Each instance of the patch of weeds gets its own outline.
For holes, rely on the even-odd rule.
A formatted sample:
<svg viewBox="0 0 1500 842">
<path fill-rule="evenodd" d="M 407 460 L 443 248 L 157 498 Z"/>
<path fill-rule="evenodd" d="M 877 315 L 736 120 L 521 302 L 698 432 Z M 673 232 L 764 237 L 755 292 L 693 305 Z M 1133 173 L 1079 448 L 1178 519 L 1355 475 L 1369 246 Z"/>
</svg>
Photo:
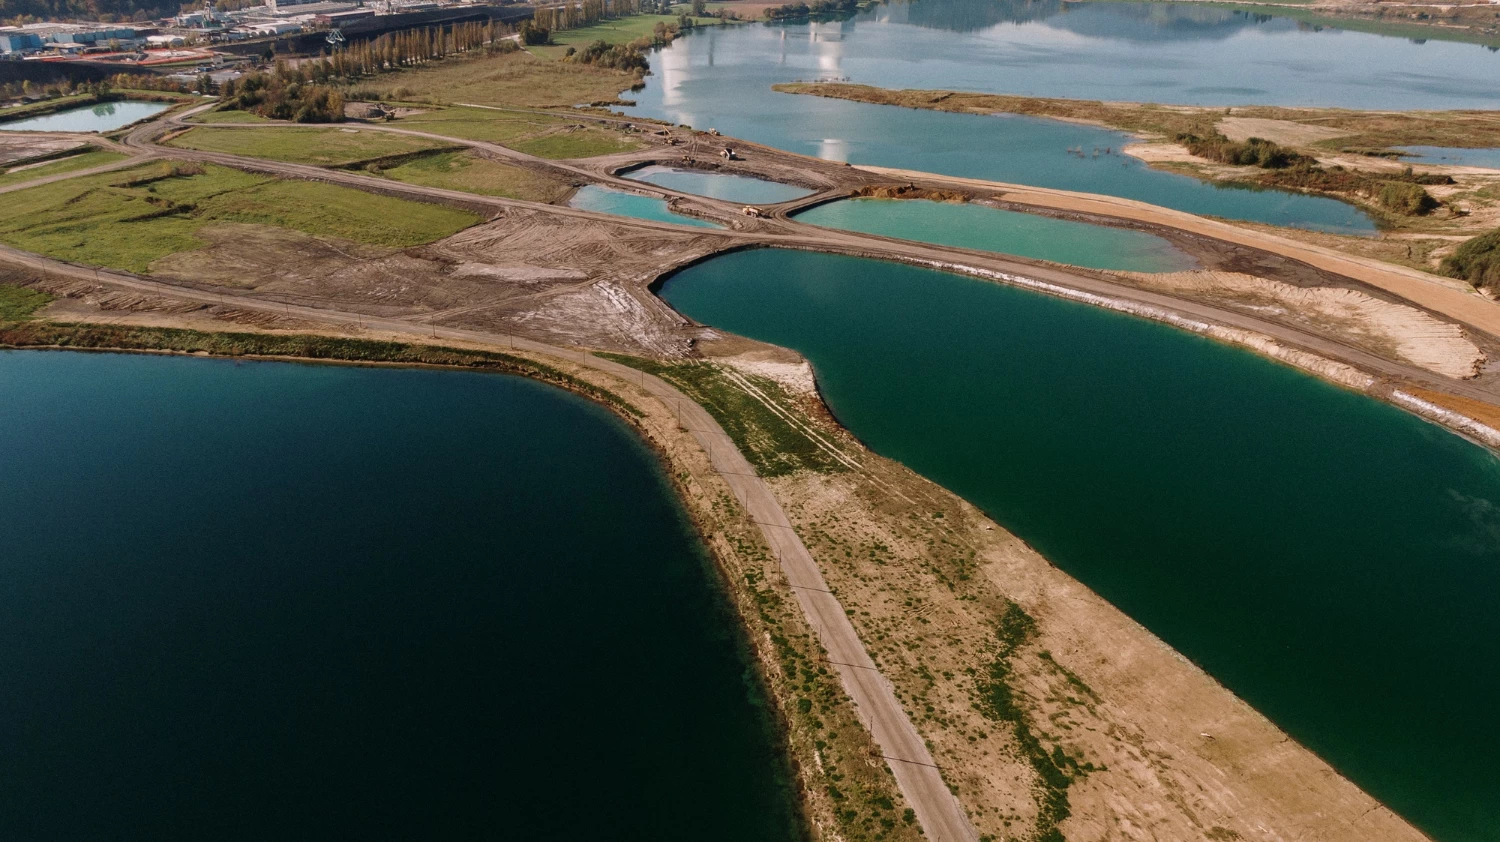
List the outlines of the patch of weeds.
<svg viewBox="0 0 1500 842">
<path fill-rule="evenodd" d="M 28 320 L 33 317 L 36 311 L 45 306 L 53 300 L 53 296 L 43 292 L 24 287 L 0 284 L 0 324 L 11 322 L 20 322 Z"/>
<path fill-rule="evenodd" d="M 617 354 L 600 353 L 599 356 L 645 371 L 671 383 L 708 411 L 724 429 L 761 475 L 767 477 L 783 476 L 802 469 L 830 473 L 845 470 L 845 466 L 808 433 L 727 375 L 726 369 L 701 361 L 664 362 Z M 779 385 L 769 379 L 738 375 L 783 412 L 789 412 L 796 403 Z"/>
<path fill-rule="evenodd" d="M 1012 682 L 1013 672 L 1012 659 L 1018 650 L 1032 640 L 1036 633 L 1035 620 L 1016 603 L 1008 601 L 996 624 L 997 653 L 987 672 L 976 680 L 980 710 L 990 720 L 1010 726 L 1022 756 L 1032 768 L 1036 777 L 1035 795 L 1038 811 L 1032 838 L 1036 842 L 1065 842 L 1059 826 L 1070 814 L 1067 789 L 1077 777 L 1094 769 L 1091 765 L 1082 766 L 1058 744 L 1049 751 L 1032 727 L 1031 718 L 1021 702 L 1020 693 Z"/>
</svg>

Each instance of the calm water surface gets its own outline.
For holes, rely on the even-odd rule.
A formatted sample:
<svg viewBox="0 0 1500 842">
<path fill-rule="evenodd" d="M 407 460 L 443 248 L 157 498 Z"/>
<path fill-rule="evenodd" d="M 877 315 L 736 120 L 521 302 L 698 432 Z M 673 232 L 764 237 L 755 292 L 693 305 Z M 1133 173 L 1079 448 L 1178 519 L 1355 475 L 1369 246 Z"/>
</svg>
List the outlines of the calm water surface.
<svg viewBox="0 0 1500 842">
<path fill-rule="evenodd" d="M 942 203 L 923 200 L 854 199 L 824 204 L 795 215 L 795 220 L 816 225 L 965 248 L 979 249 L 1093 268 L 1148 272 L 1167 272 L 1196 268 L 1197 261 L 1160 237 L 1148 233 L 1003 210 L 977 204 Z"/>
<path fill-rule="evenodd" d="M 29 119 L 4 122 L 0 122 L 0 131 L 93 132 L 107 132 L 149 117 L 173 107 L 171 103 L 131 101 L 116 101 L 69 109 Z"/>
<path fill-rule="evenodd" d="M 1492 148 L 1471 148 L 1416 146 L 1394 148 L 1418 163 L 1482 167 L 1500 169 L 1500 149 Z"/>
<path fill-rule="evenodd" d="M 849 21 L 708 28 L 684 37 L 652 56 L 653 72 L 631 111 L 834 160 L 1117 195 L 1200 214 L 1347 233 L 1373 232 L 1373 221 L 1351 205 L 1323 197 L 1212 186 L 1184 176 L 1155 171 L 1117 151 L 1132 139 L 1120 132 L 1017 116 L 944 114 L 778 94 L 773 83 L 834 78 L 891 88 L 939 88 L 1064 97 L 1208 104 L 1278 103 L 1370 108 L 1493 108 L 1500 83 L 1500 56 L 1480 46 L 1432 41 L 1419 45 L 1404 39 L 1299 25 L 1296 21 L 1194 5 L 924 0 L 884 4 Z"/>
<path fill-rule="evenodd" d="M 1249 354 L 1146 321 L 940 272 L 838 256 L 761 250 L 724 256 L 678 273 L 662 291 L 674 307 L 705 323 L 804 352 L 816 367 L 821 388 L 839 419 L 864 441 L 978 504 L 1044 554 L 1192 659 L 1379 799 L 1443 842 L 1500 841 L 1500 717 L 1500 463 L 1490 453 L 1407 414 Z"/>
<path fill-rule="evenodd" d="M 627 177 L 680 191 L 736 203 L 753 204 L 773 204 L 809 195 L 814 191 L 792 185 L 747 176 L 658 166 L 650 166 L 627 173 Z"/>
<path fill-rule="evenodd" d="M 0 353 L 0 839 L 295 839 L 785 840 L 794 837 L 781 763 L 702 551 L 652 456 L 625 425 L 587 401 L 532 382 L 496 375 L 34 352 Z"/>
<path fill-rule="evenodd" d="M 672 212 L 665 200 L 624 191 L 614 190 L 593 185 L 586 185 L 578 190 L 568 204 L 574 208 L 642 219 L 696 227 L 719 228 L 723 227 L 708 221 Z"/>
</svg>

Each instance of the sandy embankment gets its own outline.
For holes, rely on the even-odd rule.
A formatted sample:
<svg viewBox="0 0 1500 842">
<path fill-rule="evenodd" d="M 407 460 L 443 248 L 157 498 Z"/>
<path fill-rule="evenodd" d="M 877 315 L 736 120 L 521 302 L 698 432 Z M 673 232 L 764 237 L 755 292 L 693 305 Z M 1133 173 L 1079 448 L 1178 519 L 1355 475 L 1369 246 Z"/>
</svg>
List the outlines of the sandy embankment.
<svg viewBox="0 0 1500 842">
<path fill-rule="evenodd" d="M 1487 357 L 1454 323 L 1443 321 L 1412 307 L 1377 299 L 1358 291 L 1334 287 L 1301 287 L 1240 273 L 1205 271 L 1161 273 L 1127 273 L 1139 285 L 1158 291 L 1240 306 L 1249 310 L 1272 310 L 1283 316 L 1292 315 L 1337 329 L 1342 335 L 1376 353 L 1389 354 L 1434 373 L 1456 379 L 1477 376 Z"/>
</svg>

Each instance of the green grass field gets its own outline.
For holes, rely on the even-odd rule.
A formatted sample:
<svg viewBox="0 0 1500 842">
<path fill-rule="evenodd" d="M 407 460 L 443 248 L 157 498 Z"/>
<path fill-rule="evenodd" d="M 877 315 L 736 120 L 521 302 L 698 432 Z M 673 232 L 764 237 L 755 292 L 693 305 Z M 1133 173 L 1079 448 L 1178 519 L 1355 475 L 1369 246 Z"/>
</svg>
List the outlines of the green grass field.
<svg viewBox="0 0 1500 842">
<path fill-rule="evenodd" d="M 437 141 L 355 128 L 282 127 L 258 129 L 215 128 L 211 126 L 193 129 L 171 140 L 168 146 L 321 166 L 344 166 L 386 157 L 441 148 L 445 145 Z"/>
<path fill-rule="evenodd" d="M 43 292 L 12 285 L 0 284 L 0 323 L 24 321 L 31 318 L 35 312 L 53 300 L 53 296 Z"/>
<path fill-rule="evenodd" d="M 482 158 L 472 151 L 436 152 L 402 162 L 399 166 L 384 170 L 380 174 L 402 182 L 514 199 L 551 203 L 566 194 L 572 188 L 568 183 L 520 168 Z"/>
<path fill-rule="evenodd" d="M 195 236 L 198 229 L 215 222 L 236 222 L 268 225 L 388 247 L 407 247 L 434 241 L 480 221 L 476 215 L 452 208 L 375 195 L 337 186 L 299 181 L 286 181 L 213 166 L 183 170 L 180 165 L 161 163 L 71 180 L 8 194 L 0 205 L 0 241 L 19 248 L 72 261 L 144 273 L 155 260 L 170 254 L 198 249 L 207 243 Z"/>
<path fill-rule="evenodd" d="M 397 119 L 395 126 L 452 137 L 496 143 L 530 154 L 551 159 L 588 157 L 638 149 L 641 144 L 625 135 L 558 115 L 499 111 L 480 108 L 450 107 Z"/>
<path fill-rule="evenodd" d="M 510 54 L 455 57 L 361 81 L 355 86 L 358 90 L 380 93 L 383 99 L 434 104 L 472 103 L 482 105 L 540 108 L 563 108 L 600 101 L 612 101 L 635 81 L 632 74 L 567 62 L 557 62 L 516 50 Z"/>
<path fill-rule="evenodd" d="M 221 124 L 269 123 L 273 121 L 250 112 L 236 109 L 234 110 L 216 110 L 203 113 L 197 115 L 187 122 L 193 122 L 212 125 Z"/>
<path fill-rule="evenodd" d="M 532 53 L 550 59 L 558 59 L 564 56 L 568 46 L 581 46 L 600 40 L 613 44 L 624 45 L 639 38 L 651 36 L 657 23 L 677 25 L 679 18 L 675 15 L 649 15 L 641 14 L 613 20 L 606 20 L 590 26 L 551 33 L 553 45 L 526 48 Z M 717 25 L 719 20 L 711 18 L 695 18 L 696 25 Z"/>
<path fill-rule="evenodd" d="M 0 173 L 0 186 L 15 184 L 117 162 L 127 157 L 119 153 L 96 149 L 92 149 L 77 154 L 36 165 L 24 165 Z"/>
</svg>

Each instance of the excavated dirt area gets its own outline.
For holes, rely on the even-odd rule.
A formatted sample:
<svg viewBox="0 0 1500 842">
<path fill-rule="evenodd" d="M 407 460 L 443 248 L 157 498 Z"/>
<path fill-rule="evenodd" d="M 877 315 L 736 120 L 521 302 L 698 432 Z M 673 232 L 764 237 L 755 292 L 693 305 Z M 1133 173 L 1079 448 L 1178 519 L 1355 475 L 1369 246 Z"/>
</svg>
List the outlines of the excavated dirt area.
<svg viewBox="0 0 1500 842">
<path fill-rule="evenodd" d="M 712 233 L 669 232 L 531 210 L 509 209 L 490 221 L 433 244 L 404 250 L 379 248 L 267 226 L 232 224 L 204 228 L 199 234 L 211 243 L 206 248 L 172 255 L 152 264 L 152 275 L 206 288 L 220 285 L 271 299 L 437 323 L 446 326 L 524 335 L 544 341 L 667 357 L 684 357 L 699 331 L 647 290 L 662 269 L 693 261 L 724 247 L 723 237 Z"/>
</svg>

